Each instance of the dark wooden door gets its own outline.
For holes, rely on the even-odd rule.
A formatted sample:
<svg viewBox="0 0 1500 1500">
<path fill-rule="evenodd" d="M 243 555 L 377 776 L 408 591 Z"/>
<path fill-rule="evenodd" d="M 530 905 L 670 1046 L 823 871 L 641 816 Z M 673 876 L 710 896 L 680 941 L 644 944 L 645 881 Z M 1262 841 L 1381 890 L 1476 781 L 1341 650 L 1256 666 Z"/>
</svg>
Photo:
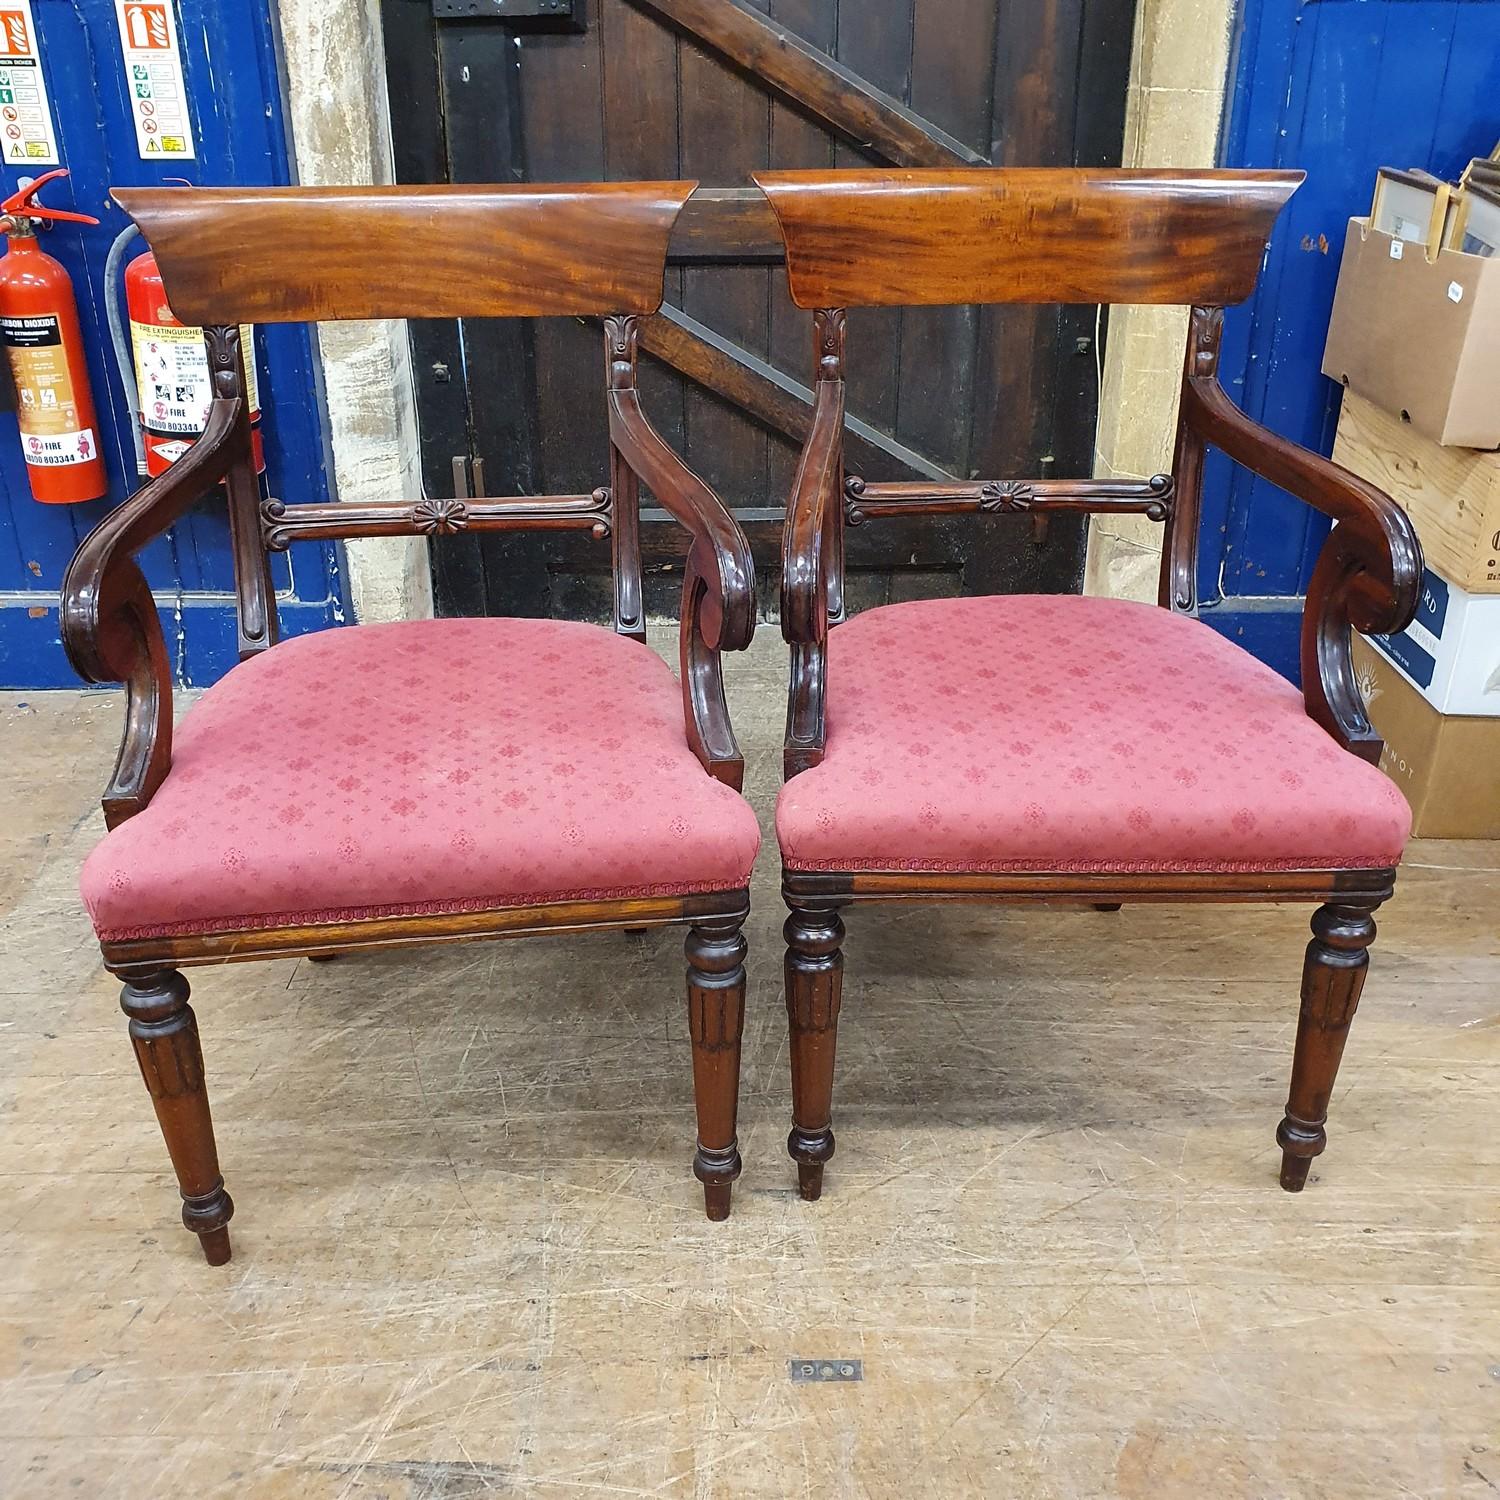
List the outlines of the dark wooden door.
<svg viewBox="0 0 1500 1500">
<path fill-rule="evenodd" d="M 780 517 L 808 413 L 810 316 L 789 303 L 773 221 L 747 175 L 755 168 L 879 164 L 1111 165 L 1119 160 L 1135 0 L 549 0 L 382 0 L 398 179 L 411 182 L 697 178 L 703 186 L 680 222 L 667 279 L 667 306 L 644 330 L 646 409 L 663 433 L 742 517 L 775 600 Z M 1096 411 L 1095 308 L 897 309 L 850 316 L 850 465 L 870 477 L 1068 476 L 1091 472 Z M 607 471 L 600 330 L 579 320 L 412 324 L 427 492 L 451 495 L 457 481 L 492 493 L 579 492 L 603 482 Z M 849 535 L 850 606 L 933 594 L 1068 590 L 1082 579 L 1083 518 L 1040 528 L 1025 516 L 871 528 Z M 435 587 L 441 612 L 608 617 L 608 552 L 576 537 L 457 537 L 434 539 Z M 642 518 L 649 609 L 674 610 L 683 538 L 661 513 Z"/>
</svg>

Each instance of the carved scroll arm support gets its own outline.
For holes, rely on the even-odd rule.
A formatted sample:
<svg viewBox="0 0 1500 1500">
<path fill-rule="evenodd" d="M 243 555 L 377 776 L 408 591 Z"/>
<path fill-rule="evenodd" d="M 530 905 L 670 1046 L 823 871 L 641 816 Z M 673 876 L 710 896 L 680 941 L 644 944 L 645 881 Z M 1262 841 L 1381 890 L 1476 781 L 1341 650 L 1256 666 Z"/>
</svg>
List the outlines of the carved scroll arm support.
<svg viewBox="0 0 1500 1500">
<path fill-rule="evenodd" d="M 814 358 L 817 375 L 812 422 L 793 481 L 783 533 L 781 629 L 791 649 L 788 707 L 783 755 L 784 777 L 791 777 L 820 763 L 826 740 L 826 643 L 830 624 L 843 617 L 844 433 L 846 391 L 843 375 L 845 313 L 838 309 L 815 310 L 813 324 Z"/>
<path fill-rule="evenodd" d="M 689 469 L 648 423 L 634 389 L 609 392 L 610 439 L 656 499 L 693 537 L 688 560 L 705 586 L 701 617 L 706 645 L 719 650 L 743 650 L 749 645 L 755 626 L 754 568 L 747 538 L 715 493 Z"/>
<path fill-rule="evenodd" d="M 796 471 L 784 530 L 781 599 L 781 630 L 792 651 L 783 760 L 786 778 L 820 763 L 825 741 L 825 656 L 830 617 L 841 612 L 842 580 L 841 576 L 844 386 L 842 379 L 820 381 L 816 387 L 813 425 Z"/>
<path fill-rule="evenodd" d="M 738 788 L 743 777 L 743 761 L 733 735 L 725 701 L 719 652 L 747 648 L 755 630 L 755 576 L 747 537 L 714 492 L 688 468 L 649 423 L 641 407 L 635 383 L 635 320 L 620 318 L 606 321 L 606 340 L 610 358 L 609 421 L 611 442 L 623 461 L 692 537 L 686 562 L 681 615 L 681 671 L 687 735 L 695 754 L 714 777 Z"/>
<path fill-rule="evenodd" d="M 830 574 L 835 561 L 830 532 L 842 522 L 844 386 L 842 380 L 818 381 L 811 429 L 794 478 L 783 536 L 781 619 L 784 638 L 792 645 L 821 643 L 827 636 L 831 597 L 836 593 Z"/>
<path fill-rule="evenodd" d="M 226 478 L 232 468 L 250 458 L 249 427 L 241 418 L 242 404 L 238 397 L 213 401 L 203 437 L 181 459 L 112 512 L 84 539 L 66 572 L 62 590 L 62 640 L 71 664 L 87 682 L 122 682 L 128 691 L 125 730 L 115 770 L 102 800 L 107 823 L 111 828 L 145 807 L 167 773 L 171 760 L 171 669 L 154 600 L 134 555 L 175 523 Z"/>
<path fill-rule="evenodd" d="M 1350 654 L 1350 630 L 1385 632 L 1403 630 L 1416 614 L 1423 563 L 1417 535 L 1404 511 L 1382 491 L 1339 466 L 1259 424 L 1236 407 L 1214 377 L 1188 377 L 1183 386 L 1182 420 L 1205 440 L 1237 462 L 1336 521 L 1315 567 L 1304 611 L 1301 644 L 1303 690 L 1309 715 L 1346 747 L 1374 761 L 1381 745 L 1368 721 L 1355 681 Z"/>
</svg>

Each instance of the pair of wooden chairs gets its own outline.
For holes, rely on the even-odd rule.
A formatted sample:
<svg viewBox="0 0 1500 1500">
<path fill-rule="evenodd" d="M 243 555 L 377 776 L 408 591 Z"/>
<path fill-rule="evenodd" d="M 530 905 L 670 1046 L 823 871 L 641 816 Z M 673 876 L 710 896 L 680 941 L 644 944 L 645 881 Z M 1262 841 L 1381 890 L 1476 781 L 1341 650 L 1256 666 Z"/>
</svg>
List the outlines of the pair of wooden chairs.
<svg viewBox="0 0 1500 1500">
<path fill-rule="evenodd" d="M 180 1183 L 184 1219 L 212 1264 L 228 1260 L 231 1204 L 219 1171 L 186 965 L 566 931 L 684 924 L 698 1142 L 694 1163 L 710 1218 L 726 1218 L 740 1163 L 735 1134 L 749 880 L 759 840 L 724 699 L 721 652 L 747 646 L 756 622 L 752 555 L 732 516 L 649 425 L 637 395 L 636 321 L 659 307 L 669 233 L 693 183 L 561 187 L 119 192 L 152 245 L 178 318 L 205 326 L 215 397 L 207 431 L 191 452 L 108 517 L 82 545 L 65 581 L 64 642 L 84 678 L 127 685 L 125 742 L 103 805 L 110 830 L 84 866 L 83 890 Z M 813 313 L 816 408 L 786 514 L 781 617 L 791 656 L 785 771 L 776 824 L 783 857 L 794 1126 L 789 1141 L 804 1198 L 817 1198 L 832 1150 L 831 1103 L 846 905 L 897 900 L 1097 904 L 1145 901 L 1315 901 L 1289 1101 L 1280 1129 L 1283 1186 L 1296 1190 L 1323 1144 L 1327 1103 L 1375 928 L 1409 829 L 1403 800 L 1371 763 L 1378 749 L 1353 682 L 1349 629 L 1400 629 L 1413 614 L 1421 557 L 1405 515 L 1378 490 L 1248 420 L 1215 379 L 1221 309 L 1251 292 L 1267 235 L 1298 174 L 987 171 L 758 174 L 783 230 L 792 298 Z M 252 464 L 238 325 L 281 319 L 603 315 L 611 472 L 593 493 L 326 506 L 261 500 Z M 843 465 L 845 308 L 907 304 L 1180 302 L 1192 306 L 1173 473 L 1147 481 L 995 479 L 955 485 L 866 483 Z M 615 628 L 528 619 L 432 620 L 345 628 L 279 643 L 267 555 L 298 540 L 527 527 L 585 529 L 613 548 Z M 1140 512 L 1166 524 L 1160 608 L 1081 596 L 984 598 L 897 604 L 842 621 L 842 532 L 888 515 L 1059 510 Z M 1307 597 L 1301 693 L 1192 616 L 1204 445 L 1212 444 L 1336 519 Z M 173 739 L 170 668 L 155 604 L 133 556 L 207 495 L 226 494 L 237 575 L 241 663 L 204 695 Z M 679 682 L 645 644 L 638 524 L 642 485 L 687 529 Z"/>
</svg>

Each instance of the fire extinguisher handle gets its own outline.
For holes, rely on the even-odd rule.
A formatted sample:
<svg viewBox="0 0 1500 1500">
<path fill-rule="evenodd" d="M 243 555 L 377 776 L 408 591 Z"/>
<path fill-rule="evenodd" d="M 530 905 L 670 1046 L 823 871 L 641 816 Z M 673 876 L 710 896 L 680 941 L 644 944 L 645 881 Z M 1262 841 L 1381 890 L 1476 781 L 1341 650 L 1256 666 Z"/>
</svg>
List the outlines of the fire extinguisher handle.
<svg viewBox="0 0 1500 1500">
<path fill-rule="evenodd" d="M 40 219 L 55 222 L 63 221 L 95 225 L 100 222 L 95 216 L 47 207 L 35 201 L 35 196 L 47 183 L 70 176 L 67 168 L 58 168 L 47 172 L 0 202 L 0 215 Z"/>
</svg>

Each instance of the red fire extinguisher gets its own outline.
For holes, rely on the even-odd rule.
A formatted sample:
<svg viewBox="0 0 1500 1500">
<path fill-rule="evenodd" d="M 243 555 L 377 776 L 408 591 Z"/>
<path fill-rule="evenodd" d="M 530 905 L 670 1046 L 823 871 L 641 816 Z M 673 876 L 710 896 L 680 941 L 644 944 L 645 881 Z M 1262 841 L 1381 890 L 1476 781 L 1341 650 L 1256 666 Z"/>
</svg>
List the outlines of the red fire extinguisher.
<svg viewBox="0 0 1500 1500">
<path fill-rule="evenodd" d="M 29 481 L 35 500 L 47 503 L 74 503 L 100 498 L 107 493 L 107 474 L 99 451 L 96 419 L 74 293 L 63 265 L 40 249 L 35 234 L 36 220 L 98 224 L 92 216 L 44 207 L 34 197 L 46 183 L 69 175 L 64 168 L 46 173 L 0 203 L 0 222 L 9 248 L 0 263 L 0 341 L 4 346 L 17 395 L 17 413 Z"/>
<path fill-rule="evenodd" d="M 187 451 L 205 428 L 213 395 L 202 328 L 182 325 L 171 312 L 155 256 L 148 251 L 128 263 L 124 276 L 147 474 L 159 475 Z M 256 470 L 265 471 L 252 328 L 242 325 L 241 336 Z"/>
</svg>

